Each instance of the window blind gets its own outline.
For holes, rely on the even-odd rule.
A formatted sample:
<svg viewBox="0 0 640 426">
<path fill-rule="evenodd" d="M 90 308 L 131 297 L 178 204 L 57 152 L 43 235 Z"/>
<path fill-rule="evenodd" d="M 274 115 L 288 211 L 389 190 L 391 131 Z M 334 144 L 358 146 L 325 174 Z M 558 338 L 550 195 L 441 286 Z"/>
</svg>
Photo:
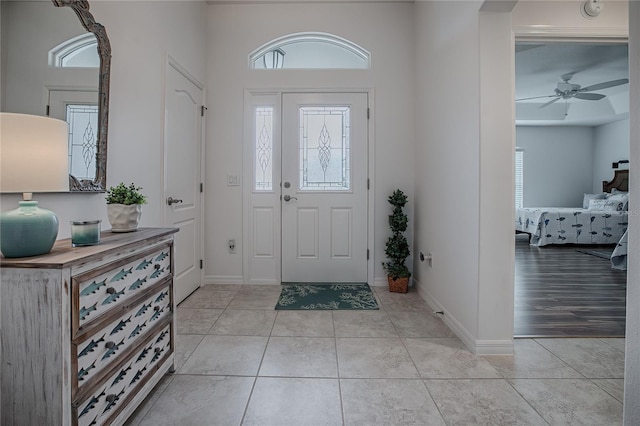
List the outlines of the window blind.
<svg viewBox="0 0 640 426">
<path fill-rule="evenodd" d="M 515 156 L 515 205 L 517 209 L 523 207 L 523 157 L 524 151 L 520 149 L 516 149 Z"/>
</svg>

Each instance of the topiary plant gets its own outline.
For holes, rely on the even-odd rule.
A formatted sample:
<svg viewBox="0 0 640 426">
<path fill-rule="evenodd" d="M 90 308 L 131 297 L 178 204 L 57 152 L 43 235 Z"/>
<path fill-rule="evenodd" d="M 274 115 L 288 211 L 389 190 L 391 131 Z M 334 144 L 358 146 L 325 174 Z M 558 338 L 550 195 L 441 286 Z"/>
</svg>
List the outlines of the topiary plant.
<svg viewBox="0 0 640 426">
<path fill-rule="evenodd" d="M 403 233 L 407 230 L 408 219 L 403 209 L 407 202 L 407 197 L 400 189 L 396 189 L 388 199 L 388 201 L 393 207 L 393 211 L 389 218 L 389 225 L 393 234 L 387 239 L 385 252 L 389 260 L 382 263 L 384 269 L 390 277 L 394 279 L 411 277 L 411 273 L 405 264 L 407 258 L 410 254 L 409 245 Z"/>
<path fill-rule="evenodd" d="M 116 186 L 113 186 L 108 189 L 106 193 L 106 200 L 107 204 L 121 204 L 126 205 L 139 204 L 141 205 L 146 203 L 146 197 L 140 191 L 142 187 L 136 187 L 132 182 L 128 187 L 123 183 L 121 183 Z"/>
</svg>

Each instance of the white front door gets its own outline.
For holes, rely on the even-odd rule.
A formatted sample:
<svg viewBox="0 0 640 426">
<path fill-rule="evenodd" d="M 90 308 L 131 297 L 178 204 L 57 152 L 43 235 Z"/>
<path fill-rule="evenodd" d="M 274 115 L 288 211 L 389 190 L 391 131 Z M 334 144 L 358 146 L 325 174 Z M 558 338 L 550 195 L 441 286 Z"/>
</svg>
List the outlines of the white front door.
<svg viewBox="0 0 640 426">
<path fill-rule="evenodd" d="M 203 118 L 201 112 L 203 92 L 188 76 L 170 63 L 167 69 L 165 114 L 165 190 L 166 226 L 178 228 L 174 241 L 175 258 L 174 269 L 174 282 L 176 303 L 180 302 L 201 285 L 202 279 L 201 261 L 202 257 L 201 194 L 201 170 L 202 128 Z"/>
<path fill-rule="evenodd" d="M 366 93 L 296 93 L 282 95 L 282 166 L 281 187 L 282 270 L 282 282 L 367 282 L 367 245 L 368 135 L 367 116 L 368 98 Z"/>
</svg>

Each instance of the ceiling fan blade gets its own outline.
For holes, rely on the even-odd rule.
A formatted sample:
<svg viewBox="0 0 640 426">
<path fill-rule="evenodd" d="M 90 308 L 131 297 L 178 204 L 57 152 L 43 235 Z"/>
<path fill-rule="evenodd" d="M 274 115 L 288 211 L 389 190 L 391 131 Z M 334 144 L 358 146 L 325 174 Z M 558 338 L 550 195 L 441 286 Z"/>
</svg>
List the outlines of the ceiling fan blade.
<svg viewBox="0 0 640 426">
<path fill-rule="evenodd" d="M 605 97 L 605 95 L 594 93 L 578 93 L 574 95 L 575 98 L 585 100 L 594 100 L 596 101 L 601 99 Z"/>
<path fill-rule="evenodd" d="M 586 87 L 580 89 L 580 92 L 599 90 L 617 86 L 619 85 L 626 84 L 630 81 L 629 80 L 625 78 L 626 79 L 620 79 L 601 83 Z"/>
<path fill-rule="evenodd" d="M 520 101 L 536 99 L 552 97 L 558 96 L 554 94 L 555 95 L 548 95 L 532 97 L 517 99 L 516 98 L 516 102 Z"/>
<path fill-rule="evenodd" d="M 546 107 L 556 102 L 561 99 L 563 98 L 559 96 L 552 100 L 544 104 L 537 108 L 540 109 Z"/>
</svg>

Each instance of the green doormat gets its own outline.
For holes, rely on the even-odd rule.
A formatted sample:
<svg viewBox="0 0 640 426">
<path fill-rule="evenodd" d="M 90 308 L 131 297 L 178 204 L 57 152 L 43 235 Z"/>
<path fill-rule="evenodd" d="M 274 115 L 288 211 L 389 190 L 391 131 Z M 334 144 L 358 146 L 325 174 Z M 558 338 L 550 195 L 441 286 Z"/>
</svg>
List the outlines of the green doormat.
<svg viewBox="0 0 640 426">
<path fill-rule="evenodd" d="M 275 309 L 278 310 L 376 310 L 378 307 L 376 300 L 368 284 L 364 283 L 350 284 L 310 283 L 283 283 L 281 294 Z"/>
</svg>

